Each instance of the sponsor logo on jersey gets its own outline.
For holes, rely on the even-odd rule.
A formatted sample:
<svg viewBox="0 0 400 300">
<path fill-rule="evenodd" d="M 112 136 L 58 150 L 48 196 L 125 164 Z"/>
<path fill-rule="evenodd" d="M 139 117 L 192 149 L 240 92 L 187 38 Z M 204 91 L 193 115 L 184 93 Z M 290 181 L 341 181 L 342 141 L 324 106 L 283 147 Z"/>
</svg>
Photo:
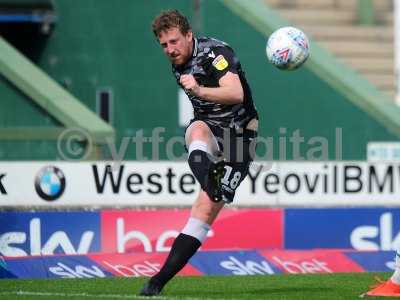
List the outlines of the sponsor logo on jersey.
<svg viewBox="0 0 400 300">
<path fill-rule="evenodd" d="M 227 61 L 224 57 L 223 55 L 218 55 L 213 61 L 212 63 L 215 68 L 220 71 L 221 71 L 228 67 L 228 65 L 229 65 Z"/>
</svg>

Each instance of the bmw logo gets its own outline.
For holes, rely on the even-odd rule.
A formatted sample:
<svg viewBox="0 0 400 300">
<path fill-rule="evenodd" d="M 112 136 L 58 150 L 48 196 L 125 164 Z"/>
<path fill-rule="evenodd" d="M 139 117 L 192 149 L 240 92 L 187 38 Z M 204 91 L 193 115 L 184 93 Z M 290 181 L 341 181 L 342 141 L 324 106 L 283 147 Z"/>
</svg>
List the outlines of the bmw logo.
<svg viewBox="0 0 400 300">
<path fill-rule="evenodd" d="M 46 166 L 40 170 L 36 176 L 35 181 L 35 188 L 38 195 L 43 199 L 47 201 L 53 201 L 59 198 L 63 193 L 65 189 L 66 184 L 65 177 L 63 173 L 59 168 L 52 166 Z"/>
</svg>

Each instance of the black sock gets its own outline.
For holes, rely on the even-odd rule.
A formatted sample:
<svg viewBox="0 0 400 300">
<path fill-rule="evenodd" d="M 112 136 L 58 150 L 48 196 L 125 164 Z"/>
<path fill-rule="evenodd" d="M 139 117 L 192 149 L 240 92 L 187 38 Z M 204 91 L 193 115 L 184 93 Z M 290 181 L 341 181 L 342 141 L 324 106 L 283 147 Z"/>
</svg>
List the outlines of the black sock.
<svg viewBox="0 0 400 300">
<path fill-rule="evenodd" d="M 196 179 L 197 179 L 201 186 L 203 190 L 205 190 L 207 182 L 206 181 L 208 173 L 209 168 L 212 162 L 208 153 L 201 150 L 193 150 L 190 154 L 188 158 L 188 162 L 191 169 Z"/>
<path fill-rule="evenodd" d="M 156 284 L 162 287 L 174 276 L 186 265 L 189 260 L 196 252 L 201 245 L 200 241 L 194 237 L 181 233 L 180 233 L 175 240 L 173 244 L 170 252 L 163 266 L 159 272 L 149 280 Z"/>
</svg>

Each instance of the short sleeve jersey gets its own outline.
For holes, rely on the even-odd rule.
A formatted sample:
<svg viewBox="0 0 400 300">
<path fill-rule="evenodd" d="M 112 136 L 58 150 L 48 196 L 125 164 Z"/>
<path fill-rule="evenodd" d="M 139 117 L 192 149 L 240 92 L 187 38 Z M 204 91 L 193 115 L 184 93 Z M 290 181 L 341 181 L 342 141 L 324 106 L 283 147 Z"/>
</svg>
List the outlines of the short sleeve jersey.
<svg viewBox="0 0 400 300">
<path fill-rule="evenodd" d="M 244 93 L 244 102 L 232 105 L 220 104 L 205 100 L 191 94 L 187 91 L 185 91 L 189 98 L 193 106 L 195 119 L 202 120 L 216 126 L 223 127 L 227 127 L 239 129 L 245 127 L 248 122 L 257 116 L 257 112 L 253 103 L 251 91 L 246 79 L 240 63 L 231 47 L 227 44 L 216 39 L 203 37 L 201 38 L 194 38 L 194 45 L 191 59 L 183 65 L 171 67 L 179 86 L 181 75 L 188 74 L 192 74 L 200 86 L 209 87 L 218 87 L 220 78 L 224 76 L 228 71 L 238 75 L 242 85 Z"/>
</svg>

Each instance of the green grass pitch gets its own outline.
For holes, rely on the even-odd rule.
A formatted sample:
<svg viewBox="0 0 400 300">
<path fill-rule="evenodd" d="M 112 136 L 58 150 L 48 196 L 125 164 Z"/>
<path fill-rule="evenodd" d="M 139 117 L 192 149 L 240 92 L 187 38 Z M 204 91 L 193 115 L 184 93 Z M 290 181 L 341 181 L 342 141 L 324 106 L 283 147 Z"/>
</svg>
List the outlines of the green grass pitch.
<svg viewBox="0 0 400 300">
<path fill-rule="evenodd" d="M 323 299 L 359 299 L 360 294 L 367 291 L 370 285 L 374 283 L 374 277 L 377 275 L 386 280 L 391 275 L 388 273 L 338 273 L 336 274 L 289 275 L 259 276 L 215 276 L 193 277 L 177 277 L 168 284 L 160 297 L 154 297 L 150 299 L 182 299 L 186 300 L 225 299 L 233 300 L 250 299 L 254 300 L 261 299 L 281 300 L 286 299 L 304 300 Z M 87 300 L 94 299 L 148 299 L 144 297 L 135 296 L 147 278 L 99 278 L 94 279 L 14 280 L 0 280 L 0 298 L 9 300 L 16 299 L 20 300 L 73 299 Z"/>
</svg>

